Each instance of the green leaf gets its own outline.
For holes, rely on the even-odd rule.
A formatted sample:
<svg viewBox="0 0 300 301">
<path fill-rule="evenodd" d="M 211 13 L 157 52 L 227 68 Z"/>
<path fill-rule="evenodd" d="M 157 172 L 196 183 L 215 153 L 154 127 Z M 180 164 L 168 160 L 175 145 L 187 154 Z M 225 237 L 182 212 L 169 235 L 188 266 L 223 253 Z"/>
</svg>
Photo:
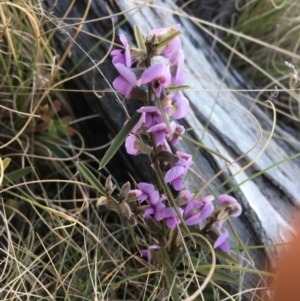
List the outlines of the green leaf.
<svg viewBox="0 0 300 301">
<path fill-rule="evenodd" d="M 177 287 L 177 283 L 176 276 L 171 266 L 169 257 L 165 248 L 160 248 L 161 261 L 162 261 L 164 267 L 163 269 L 167 284 L 169 289 L 170 289 L 172 298 L 173 301 L 180 301 L 179 297 L 179 293 Z"/>
<path fill-rule="evenodd" d="M 172 93 L 170 92 L 175 92 L 185 90 L 189 90 L 192 88 L 188 85 L 178 85 L 180 86 L 168 87 L 166 90 L 166 91 Z"/>
<path fill-rule="evenodd" d="M 2 160 L 4 170 L 5 172 L 5 170 L 9 165 L 11 161 L 11 159 L 10 158 L 6 158 Z"/>
<path fill-rule="evenodd" d="M 19 169 L 10 173 L 6 175 L 4 175 L 4 178 L 2 184 L 3 185 L 10 184 L 8 183 L 14 182 L 19 179 L 25 176 L 31 172 L 32 172 L 33 168 L 31 167 L 24 167 L 26 168 Z"/>
<path fill-rule="evenodd" d="M 157 49 L 158 49 L 165 46 L 166 45 L 175 38 L 181 34 L 181 32 L 179 31 L 175 31 L 177 32 L 172 33 L 155 45 Z"/>
<path fill-rule="evenodd" d="M 138 48 L 144 50 L 146 53 L 146 50 L 145 41 L 142 33 L 140 28 L 136 23 L 134 26 L 134 34 Z"/>
<path fill-rule="evenodd" d="M 134 231 L 133 227 L 127 220 L 127 226 L 132 239 L 135 246 L 139 252 L 140 254 L 141 252 L 141 251 L 139 247 L 138 243 L 136 239 L 136 235 Z"/>
<path fill-rule="evenodd" d="M 105 189 L 99 181 L 93 174 L 83 163 L 78 161 L 76 164 L 83 177 L 102 195 L 106 194 L 105 193 Z"/>
<path fill-rule="evenodd" d="M 136 112 L 130 119 L 117 135 L 114 139 L 110 146 L 101 160 L 99 169 L 101 169 L 107 165 L 107 164 L 115 154 L 121 146 L 131 131 L 134 126 L 136 125 L 139 120 L 141 116 L 141 114 Z"/>
<path fill-rule="evenodd" d="M 215 269 L 212 278 L 213 281 L 220 281 L 232 283 L 236 283 L 237 284 L 239 280 L 238 277 L 231 275 L 229 269 L 230 271 L 230 267 L 229 266 L 227 271 L 222 269 Z M 208 275 L 210 269 L 211 268 L 206 266 L 202 267 L 200 266 L 195 268 L 198 271 L 202 274 L 206 276 Z"/>
</svg>

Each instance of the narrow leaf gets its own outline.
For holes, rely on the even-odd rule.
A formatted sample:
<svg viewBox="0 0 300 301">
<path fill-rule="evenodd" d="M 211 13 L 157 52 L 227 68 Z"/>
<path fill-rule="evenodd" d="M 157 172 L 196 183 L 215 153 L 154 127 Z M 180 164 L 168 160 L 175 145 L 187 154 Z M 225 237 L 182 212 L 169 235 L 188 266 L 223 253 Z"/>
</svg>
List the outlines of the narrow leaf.
<svg viewBox="0 0 300 301">
<path fill-rule="evenodd" d="M 99 169 L 101 169 L 107 165 L 107 164 L 115 154 L 121 146 L 133 128 L 139 120 L 141 116 L 141 114 L 136 112 L 130 119 L 117 135 L 114 139 L 110 146 L 101 160 Z"/>
<path fill-rule="evenodd" d="M 134 231 L 133 227 L 127 220 L 127 226 L 132 239 L 134 244 L 136 248 L 139 252 L 140 254 L 141 252 L 141 251 L 139 247 L 138 243 L 136 239 L 136 235 Z"/>
<path fill-rule="evenodd" d="M 3 169 L 5 172 L 5 170 L 9 165 L 11 161 L 11 159 L 10 158 L 6 158 L 2 160 L 3 164 Z"/>
<path fill-rule="evenodd" d="M 134 26 L 134 33 L 136 41 L 138 48 L 144 50 L 146 52 L 145 40 L 141 31 L 140 27 L 136 24 Z"/>
<path fill-rule="evenodd" d="M 169 35 L 165 38 L 160 41 L 160 42 L 155 45 L 157 49 L 158 49 L 165 46 L 166 45 L 176 37 L 180 35 L 182 33 L 179 31 L 177 31 Z"/>
<path fill-rule="evenodd" d="M 189 90 L 192 88 L 188 85 L 180 85 L 176 86 L 171 86 L 166 89 L 166 90 L 168 93 L 180 91 L 185 90 Z"/>
<path fill-rule="evenodd" d="M 83 163 L 78 161 L 79 162 L 76 162 L 78 168 L 82 175 L 101 195 L 103 195 L 105 194 L 105 189 L 99 181 L 93 174 Z"/>
<path fill-rule="evenodd" d="M 177 282 L 175 273 L 172 268 L 171 266 L 169 257 L 165 248 L 160 248 L 161 261 L 162 261 L 164 268 L 164 273 L 168 287 L 171 293 L 172 299 L 174 301 L 180 301 L 179 297 L 179 293 L 177 287 Z"/>
<path fill-rule="evenodd" d="M 33 171 L 32 167 L 24 167 L 26 168 L 19 169 L 10 173 L 6 175 L 4 175 L 4 178 L 2 184 L 3 185 L 10 184 L 8 183 L 14 182 L 19 179 L 25 176 L 31 172 Z"/>
</svg>

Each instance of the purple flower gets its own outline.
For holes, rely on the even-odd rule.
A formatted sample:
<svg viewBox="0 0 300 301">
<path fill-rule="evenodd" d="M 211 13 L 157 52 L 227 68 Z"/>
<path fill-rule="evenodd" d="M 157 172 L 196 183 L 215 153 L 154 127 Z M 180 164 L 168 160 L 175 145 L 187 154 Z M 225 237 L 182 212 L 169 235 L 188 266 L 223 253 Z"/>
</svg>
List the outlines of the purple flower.
<svg viewBox="0 0 300 301">
<path fill-rule="evenodd" d="M 182 126 L 178 124 L 176 124 L 175 131 L 173 133 L 172 140 L 171 138 L 171 142 L 174 146 L 183 138 L 181 137 L 175 133 L 178 132 L 181 134 L 183 134 L 185 132 L 185 128 Z"/>
<path fill-rule="evenodd" d="M 146 219 L 153 215 L 156 220 L 159 221 L 163 220 L 165 218 L 164 213 L 165 208 L 166 210 L 166 206 L 163 204 L 161 198 L 160 201 L 156 204 L 151 206 L 151 205 L 145 209 L 144 214 Z"/>
<path fill-rule="evenodd" d="M 193 225 L 198 224 L 203 220 L 209 217 L 212 213 L 214 209 L 212 202 L 214 200 L 214 196 L 210 195 L 202 199 L 202 201 L 194 200 L 189 200 L 189 201 L 184 210 L 184 216 L 186 224 L 189 226 Z"/>
<path fill-rule="evenodd" d="M 173 229 L 174 229 L 176 225 L 181 223 L 180 217 L 178 215 L 174 207 L 169 207 L 165 209 L 162 214 L 163 216 L 166 220 L 166 224 L 168 228 Z M 181 215 L 183 214 L 183 210 L 182 208 L 178 208 L 179 211 Z"/>
<path fill-rule="evenodd" d="M 132 128 L 131 133 L 136 134 L 140 133 L 140 131 L 142 127 L 145 122 L 145 114 L 143 113 L 142 112 L 141 117 L 134 127 Z M 126 122 L 125 125 L 127 122 L 126 120 Z"/>
<path fill-rule="evenodd" d="M 223 194 L 218 197 L 218 201 L 219 205 L 223 206 L 228 205 L 232 205 L 230 206 L 235 207 L 236 211 L 232 214 L 230 215 L 233 217 L 238 217 L 242 212 L 242 208 L 240 204 L 238 203 L 236 199 L 228 195 L 224 194 Z"/>
<path fill-rule="evenodd" d="M 184 59 L 184 55 L 182 50 L 180 49 L 178 50 L 173 52 L 171 55 L 169 59 L 171 76 L 171 82 L 175 85 L 182 85 L 186 80 L 186 76 L 184 72 L 183 71 Z"/>
<path fill-rule="evenodd" d="M 191 191 L 185 190 L 181 190 L 179 193 L 179 197 L 183 197 L 187 199 L 188 202 L 192 201 L 194 196 L 194 193 L 189 192 Z"/>
<path fill-rule="evenodd" d="M 230 248 L 226 240 L 227 240 L 227 239 L 229 235 L 227 229 L 224 229 L 224 231 L 218 238 L 215 242 L 214 244 L 214 248 L 220 248 L 222 251 L 227 252 L 228 252 Z"/>
<path fill-rule="evenodd" d="M 163 88 L 167 88 L 170 85 L 171 81 L 171 75 L 169 67 L 164 64 L 163 65 L 162 63 L 151 66 L 144 71 L 141 78 L 142 79 L 142 83 L 145 84 L 152 82 L 155 90 L 155 93 L 156 97 L 159 97 Z"/>
<path fill-rule="evenodd" d="M 160 200 L 159 196 L 159 192 L 155 189 L 154 185 L 147 183 L 142 182 L 138 184 L 137 183 L 138 189 L 142 191 L 142 194 L 139 196 L 138 200 L 142 202 L 143 201 L 148 200 L 149 204 L 152 205 L 156 205 Z"/>
<path fill-rule="evenodd" d="M 170 122 L 171 133 L 169 133 L 167 125 L 163 122 L 164 123 L 160 123 L 153 126 L 147 130 L 147 133 L 154 133 L 156 138 L 156 146 L 161 145 L 165 143 L 165 139 L 166 137 L 170 137 L 170 135 L 172 135 L 175 130 L 176 126 L 175 122 Z"/>
<path fill-rule="evenodd" d="M 161 54 L 163 57 L 168 58 L 170 57 L 173 52 L 181 48 L 181 41 L 179 37 L 177 36 L 167 44 L 160 49 L 158 50 L 158 54 Z M 180 24 L 177 24 L 169 28 L 160 28 L 154 29 L 150 31 L 150 35 L 154 35 L 154 34 L 161 40 L 172 33 L 172 32 L 180 30 Z"/>
<path fill-rule="evenodd" d="M 176 191 L 182 190 L 184 186 L 182 178 L 188 170 L 188 168 L 193 164 L 191 155 L 181 152 L 177 151 L 176 153 L 179 158 L 179 161 L 169 170 L 167 172 L 165 176 L 165 182 L 168 183 L 172 182 L 171 183 L 173 187 Z"/>
<path fill-rule="evenodd" d="M 129 135 L 126 139 L 125 143 L 125 147 L 128 154 L 132 155 L 136 155 L 140 153 L 140 151 L 137 147 L 138 142 L 138 138 L 134 135 L 133 134 L 129 134 Z"/>
<path fill-rule="evenodd" d="M 141 255 L 144 257 L 146 257 L 149 264 L 151 263 L 152 257 L 151 251 L 154 250 L 160 249 L 159 248 L 159 246 L 157 245 L 152 245 L 147 249 L 142 249 L 141 251 Z"/>
<path fill-rule="evenodd" d="M 137 112 L 146 114 L 145 115 L 145 126 L 149 128 L 153 126 L 154 124 L 159 123 L 163 123 L 164 121 L 164 120 L 160 112 L 159 108 L 158 108 L 155 106 L 147 106 L 145 107 L 141 107 L 141 108 L 137 110 Z"/>
<path fill-rule="evenodd" d="M 172 153 L 172 151 L 167 141 L 165 139 L 164 142 L 160 145 L 157 147 L 157 153 L 161 152 L 162 151 L 166 151 L 170 153 Z"/>
<path fill-rule="evenodd" d="M 142 193 L 141 191 L 137 189 L 132 189 L 134 190 L 130 190 L 128 194 L 127 198 L 138 198 Z"/>
<path fill-rule="evenodd" d="M 124 34 L 120 34 L 120 39 L 125 48 L 125 50 L 121 49 L 117 49 L 112 51 L 111 54 L 113 58 L 112 61 L 114 65 L 118 63 L 124 64 L 128 67 L 130 68 L 132 63 L 130 51 L 128 42 L 127 41 L 126 37 Z"/>
<path fill-rule="evenodd" d="M 173 117 L 175 119 L 180 119 L 186 116 L 187 113 L 189 108 L 189 102 L 180 92 L 176 92 L 174 93 L 170 93 L 166 99 L 170 101 L 165 102 L 165 106 L 164 107 L 166 114 Z"/>
<path fill-rule="evenodd" d="M 131 69 L 120 63 L 115 63 L 115 68 L 117 69 L 120 74 L 113 82 L 113 87 L 117 90 L 128 99 L 131 95 L 131 93 L 130 93 L 132 89 L 135 85 L 139 84 L 138 82 L 135 74 Z"/>
</svg>

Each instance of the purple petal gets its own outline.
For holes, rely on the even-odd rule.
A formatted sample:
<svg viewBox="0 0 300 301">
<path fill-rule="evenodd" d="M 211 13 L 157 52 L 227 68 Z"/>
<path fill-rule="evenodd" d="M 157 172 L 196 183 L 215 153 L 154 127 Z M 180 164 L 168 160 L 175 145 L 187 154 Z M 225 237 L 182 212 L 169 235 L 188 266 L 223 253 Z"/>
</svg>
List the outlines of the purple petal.
<svg viewBox="0 0 300 301">
<path fill-rule="evenodd" d="M 163 87 L 160 83 L 155 90 L 155 95 L 156 97 L 160 97 Z"/>
<path fill-rule="evenodd" d="M 156 141 L 156 146 L 158 146 L 164 144 L 166 134 L 165 133 L 165 132 L 160 131 L 162 132 L 157 132 L 155 133 Z"/>
<path fill-rule="evenodd" d="M 182 138 L 182 137 L 176 134 L 175 131 L 181 134 L 183 134 L 185 132 L 185 128 L 183 126 L 176 124 L 176 127 L 174 131 L 172 132 L 174 133 L 172 139 L 171 138 L 171 143 L 175 146 Z"/>
<path fill-rule="evenodd" d="M 187 81 L 187 77 L 185 73 L 181 72 L 182 73 L 176 73 L 176 75 L 172 75 L 171 78 L 171 82 L 175 85 L 181 85 L 183 84 Z"/>
<path fill-rule="evenodd" d="M 169 228 L 174 229 L 176 225 L 181 223 L 181 221 L 175 209 L 176 208 L 171 207 L 164 209 L 164 215 L 166 219 L 167 217 L 166 224 Z M 183 209 L 182 208 L 178 208 L 180 214 L 182 215 L 183 211 Z"/>
<path fill-rule="evenodd" d="M 112 62 L 114 65 L 118 63 L 125 64 L 126 62 L 125 53 L 124 55 L 124 50 L 118 49 L 111 51 L 111 54 L 113 58 L 112 57 Z"/>
<path fill-rule="evenodd" d="M 158 221 L 160 221 L 164 219 L 165 217 L 164 212 L 166 208 L 166 206 L 162 203 L 160 203 L 156 205 L 154 211 L 155 209 L 155 213 L 154 218 Z"/>
<path fill-rule="evenodd" d="M 215 242 L 214 244 L 214 248 L 218 248 L 218 247 L 224 251 L 224 252 L 228 252 L 229 250 L 229 246 L 226 240 L 227 240 L 227 239 L 229 235 L 227 229 L 224 229 L 224 231 L 218 238 Z"/>
<path fill-rule="evenodd" d="M 167 130 L 167 125 L 164 123 L 159 123 L 161 124 L 157 124 L 148 129 L 147 132 L 148 133 L 154 132 L 165 131 Z"/>
<path fill-rule="evenodd" d="M 135 73 L 129 68 L 122 64 L 118 63 L 114 65 L 115 67 L 123 78 L 127 80 L 132 86 L 136 85 L 137 79 Z"/>
<path fill-rule="evenodd" d="M 220 205 L 225 205 L 227 204 L 236 207 L 238 210 L 234 213 L 230 215 L 233 217 L 238 217 L 242 212 L 242 208 L 240 204 L 238 203 L 236 199 L 228 195 L 224 194 L 218 197 L 218 201 Z"/>
<path fill-rule="evenodd" d="M 154 208 L 153 207 L 149 207 L 145 209 L 144 212 L 145 218 L 148 219 L 153 213 L 154 215 Z"/>
<path fill-rule="evenodd" d="M 140 129 L 145 121 L 145 115 L 146 114 L 142 113 L 141 117 L 137 123 L 133 128 L 131 131 L 132 133 L 136 134 Z"/>
<path fill-rule="evenodd" d="M 174 166 L 166 173 L 165 178 L 165 182 L 168 183 L 174 181 L 175 179 L 183 176 L 185 172 L 185 168 L 181 166 Z"/>
<path fill-rule="evenodd" d="M 180 119 L 186 116 L 187 113 L 189 108 L 189 103 L 188 99 L 184 97 L 178 92 L 171 95 L 172 94 L 168 95 L 171 97 L 173 104 L 176 108 L 176 110 L 172 115 L 172 117 L 176 119 Z"/>
<path fill-rule="evenodd" d="M 144 71 L 141 78 L 142 78 L 142 83 L 144 84 L 149 83 L 160 78 L 164 78 L 165 77 L 166 69 L 166 65 L 162 64 L 157 64 L 151 66 Z"/>
<path fill-rule="evenodd" d="M 149 202 L 151 205 L 155 205 L 159 203 L 159 192 L 156 190 L 154 190 L 154 191 L 150 193 L 149 198 Z"/>
<path fill-rule="evenodd" d="M 129 134 L 129 135 L 126 139 L 125 143 L 125 147 L 128 154 L 135 155 L 137 155 L 140 151 L 137 149 L 136 149 L 135 145 L 137 137 L 135 135 Z"/>
<path fill-rule="evenodd" d="M 114 88 L 115 89 L 121 93 L 122 95 L 126 95 L 127 94 L 126 98 L 127 96 L 128 98 L 128 93 L 127 95 L 128 90 L 128 86 L 129 86 L 127 81 L 121 76 L 118 76 L 113 82 L 112 84 Z"/>
<path fill-rule="evenodd" d="M 166 58 L 169 58 L 173 52 L 180 48 L 181 48 L 181 41 L 179 37 L 176 37 L 168 43 L 166 48 L 165 48 L 163 52 L 163 56 Z"/>
<path fill-rule="evenodd" d="M 142 249 L 141 252 L 142 257 L 146 257 L 147 258 L 147 262 L 150 263 L 151 263 L 152 258 L 150 250 L 146 249 Z"/>
<path fill-rule="evenodd" d="M 135 190 L 130 190 L 128 194 L 128 198 L 139 197 L 142 193 L 143 192 L 137 189 L 133 189 Z"/>
<path fill-rule="evenodd" d="M 139 189 L 148 194 L 149 194 L 155 190 L 155 189 L 154 185 L 148 183 L 142 182 L 140 183 L 137 184 L 137 185 Z"/>
<path fill-rule="evenodd" d="M 199 213 L 197 214 L 191 215 L 190 217 L 185 220 L 186 225 L 190 226 L 195 225 L 200 223 L 202 219 L 201 218 Z"/>
<path fill-rule="evenodd" d="M 126 65 L 127 67 L 131 67 L 131 63 L 132 63 L 129 47 L 126 36 L 124 34 L 120 34 L 120 39 L 125 48 L 125 55 Z"/>
<path fill-rule="evenodd" d="M 184 197 L 186 197 L 190 203 L 193 199 L 194 195 L 194 194 L 187 190 L 182 190 L 181 192 L 180 190 L 179 196 Z"/>
<path fill-rule="evenodd" d="M 178 178 L 174 180 L 173 179 L 172 184 L 173 188 L 177 191 L 179 191 L 184 188 L 184 186 L 183 182 L 181 178 Z"/>
<path fill-rule="evenodd" d="M 211 215 L 214 210 L 214 205 L 212 203 L 208 203 L 204 205 L 201 210 L 200 215 L 201 216 L 199 216 L 201 220 L 208 218 L 210 215 L 211 217 Z"/>
<path fill-rule="evenodd" d="M 177 224 L 177 222 L 174 218 L 170 218 L 166 220 L 166 226 L 171 229 L 174 229 Z"/>
<path fill-rule="evenodd" d="M 213 201 L 215 198 L 215 196 L 214 195 L 210 195 L 205 197 L 202 199 L 202 202 L 208 203 Z"/>
</svg>

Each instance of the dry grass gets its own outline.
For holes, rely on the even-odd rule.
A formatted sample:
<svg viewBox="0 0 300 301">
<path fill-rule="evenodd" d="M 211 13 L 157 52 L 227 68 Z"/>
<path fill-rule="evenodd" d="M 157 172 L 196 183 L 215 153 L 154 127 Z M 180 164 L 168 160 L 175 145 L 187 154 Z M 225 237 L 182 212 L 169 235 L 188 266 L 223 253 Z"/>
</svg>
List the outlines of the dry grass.
<svg viewBox="0 0 300 301">
<path fill-rule="evenodd" d="M 86 154 L 89 168 L 103 183 L 103 175 L 93 169 L 93 164 L 98 163 L 86 147 L 83 139 L 74 126 L 69 124 L 72 114 L 63 85 L 71 77 L 64 77 L 70 70 L 63 70 L 62 66 L 70 51 L 76 43 L 75 38 L 82 30 L 86 15 L 74 26 L 75 34 L 62 56 L 57 56 L 52 38 L 55 30 L 63 26 L 65 20 L 58 20 L 44 11 L 39 1 L 18 0 L 13 2 L 0 2 L 1 32 L 1 95 L 0 117 L 1 135 L 1 157 L 12 159 L 4 171 L 3 160 L 0 165 L 1 202 L 0 251 L 0 300 L 165 300 L 171 295 L 164 276 L 165 267 L 150 265 L 140 257 L 136 244 L 141 248 L 156 243 L 158 238 L 146 232 L 142 227 L 137 230 L 139 239 L 135 241 L 124 220 L 102 208 L 96 208 L 93 203 L 101 196 L 76 169 L 76 163 L 81 154 Z M 287 98 L 287 103 L 278 105 L 277 109 L 298 120 L 298 97 L 294 82 L 299 79 L 296 73 L 299 63 L 298 42 L 282 31 L 274 36 L 272 29 L 277 20 L 288 22 L 291 35 L 297 33 L 295 10 L 297 3 L 284 3 L 277 9 L 270 1 L 264 1 L 266 5 L 258 7 L 274 17 L 274 23 L 264 27 L 265 32 L 260 32 L 252 24 L 259 24 L 255 16 L 266 16 L 255 11 L 256 5 L 249 6 L 233 32 L 228 29 L 227 45 L 239 45 L 236 61 L 237 66 L 245 64 L 245 57 L 251 58 L 251 70 L 259 70 L 253 74 L 244 74 L 258 79 L 261 73 L 258 67 L 263 46 L 269 59 L 264 70 L 265 87 L 261 92 L 276 85 L 278 90 L 283 90 Z M 246 273 L 256 273 L 261 281 L 267 273 L 255 270 L 248 258 L 235 251 L 241 265 L 233 265 L 230 258 L 220 252 L 216 252 L 217 257 L 224 265 L 213 266 L 215 273 L 207 287 L 196 300 L 238 300 L 245 293 L 242 281 Z M 197 249 L 190 252 L 192 245 L 184 244 L 184 250 L 177 259 L 182 262 L 175 278 L 182 299 L 187 297 L 187 287 L 190 293 L 197 291 L 208 275 L 214 253 L 199 238 Z M 291 81 L 283 60 L 291 61 L 295 67 Z M 294 57 L 288 57 L 287 53 L 280 55 L 275 51 L 277 47 L 289 50 L 288 55 L 295 53 Z M 262 39 L 267 45 L 256 44 L 254 39 Z M 263 286 L 250 292 L 254 297 Z M 62 109 L 57 111 L 59 99 Z M 249 35 L 248 39 L 236 33 Z M 89 57 L 88 53 L 83 52 L 83 56 Z M 114 44 L 108 39 L 112 48 Z"/>
</svg>

